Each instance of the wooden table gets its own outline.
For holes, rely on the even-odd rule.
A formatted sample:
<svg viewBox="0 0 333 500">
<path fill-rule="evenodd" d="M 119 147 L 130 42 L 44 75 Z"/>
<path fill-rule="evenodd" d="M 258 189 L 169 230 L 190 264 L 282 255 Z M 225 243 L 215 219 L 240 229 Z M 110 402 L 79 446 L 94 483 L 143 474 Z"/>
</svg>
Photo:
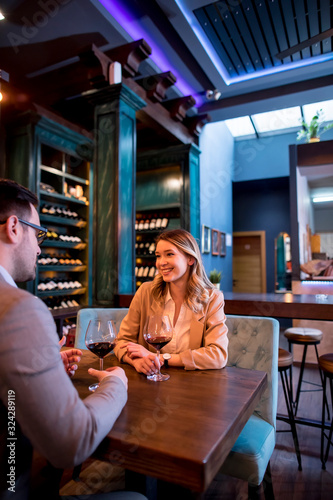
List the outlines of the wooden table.
<svg viewBox="0 0 333 500">
<path fill-rule="evenodd" d="M 333 321 L 333 295 L 328 295 L 327 300 L 318 300 L 315 295 L 296 295 L 292 293 L 253 294 L 227 292 L 224 294 L 225 300 L 225 313 L 234 315 L 263 316 L 277 318 L 282 318 Z"/>
<path fill-rule="evenodd" d="M 187 371 L 175 368 L 167 368 L 171 379 L 159 383 L 148 381 L 144 375 L 137 373 L 131 366 L 122 364 L 129 380 L 128 401 L 112 430 L 101 444 L 94 455 L 98 459 L 117 464 L 129 470 L 177 484 L 196 492 L 203 492 L 207 488 L 225 459 L 246 422 L 254 410 L 267 384 L 267 373 L 230 367 L 220 370 Z M 89 395 L 88 386 L 93 380 L 87 373 L 88 366 L 98 367 L 98 358 L 88 351 L 84 351 L 84 355 L 73 381 L 81 397 Z M 104 359 L 104 368 L 119 364 L 113 354 Z"/>
</svg>

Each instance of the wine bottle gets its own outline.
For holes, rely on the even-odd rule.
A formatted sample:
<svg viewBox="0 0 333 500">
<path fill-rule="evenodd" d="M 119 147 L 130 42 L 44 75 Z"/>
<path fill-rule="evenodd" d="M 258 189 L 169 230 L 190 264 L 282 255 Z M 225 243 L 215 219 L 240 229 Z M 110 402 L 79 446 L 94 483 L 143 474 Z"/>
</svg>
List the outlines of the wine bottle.
<svg viewBox="0 0 333 500">
<path fill-rule="evenodd" d="M 144 226 L 144 220 L 140 220 L 139 224 L 138 225 L 138 230 L 141 231 L 143 230 Z"/>
<path fill-rule="evenodd" d="M 162 220 L 159 216 L 156 220 L 156 228 L 157 230 L 161 229 L 161 226 Z"/>
<path fill-rule="evenodd" d="M 161 225 L 161 229 L 165 229 L 167 226 L 169 221 L 168 218 L 166 218 L 166 217 L 162 219 Z"/>
<path fill-rule="evenodd" d="M 149 254 L 154 254 L 156 247 L 156 246 L 155 242 L 152 242 L 149 247 Z"/>
<path fill-rule="evenodd" d="M 143 229 L 145 230 L 149 230 L 150 223 L 149 219 L 146 219 L 144 223 L 144 225 Z"/>
<path fill-rule="evenodd" d="M 155 266 L 152 266 L 149 270 L 148 276 L 150 277 L 154 277 L 155 273 Z"/>
</svg>

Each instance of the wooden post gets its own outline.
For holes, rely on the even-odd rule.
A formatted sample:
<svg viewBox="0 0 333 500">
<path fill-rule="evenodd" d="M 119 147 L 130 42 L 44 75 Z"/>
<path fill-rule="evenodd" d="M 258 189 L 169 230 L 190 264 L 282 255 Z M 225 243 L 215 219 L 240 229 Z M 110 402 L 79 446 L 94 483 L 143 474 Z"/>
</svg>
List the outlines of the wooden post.
<svg viewBox="0 0 333 500">
<path fill-rule="evenodd" d="M 134 270 L 135 264 L 135 236 L 134 232 L 135 212 L 136 147 L 136 110 L 140 109 L 147 104 L 131 90 L 123 84 L 116 84 L 108 87 L 89 96 L 89 101 L 95 105 L 94 124 L 95 145 L 94 168 L 94 228 L 93 303 L 100 306 L 109 307 L 114 305 L 114 298 L 116 294 L 130 294 L 135 292 Z"/>
</svg>

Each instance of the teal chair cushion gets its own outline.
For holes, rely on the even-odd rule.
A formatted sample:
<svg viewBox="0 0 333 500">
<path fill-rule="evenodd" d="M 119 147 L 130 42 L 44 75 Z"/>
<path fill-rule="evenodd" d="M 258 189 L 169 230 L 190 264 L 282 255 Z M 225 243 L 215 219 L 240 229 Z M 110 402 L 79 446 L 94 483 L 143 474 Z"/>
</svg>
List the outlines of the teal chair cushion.
<svg viewBox="0 0 333 500">
<path fill-rule="evenodd" d="M 122 319 L 126 316 L 129 308 L 87 308 L 79 310 L 77 318 L 77 322 L 75 340 L 75 348 L 82 349 L 86 349 L 85 342 L 85 336 L 88 325 L 91 319 L 102 319 L 107 320 L 109 319 L 114 321 L 118 333 Z"/>
<path fill-rule="evenodd" d="M 262 481 L 269 461 L 275 446 L 275 430 L 273 426 L 256 415 L 252 415 L 243 429 L 221 469 L 220 472 L 224 474 L 233 476 L 246 481 L 251 484 L 259 485 Z"/>
<path fill-rule="evenodd" d="M 267 372 L 267 386 L 254 412 L 246 424 L 221 468 L 220 473 L 243 479 L 252 485 L 260 485 L 262 481 L 275 445 L 276 420 L 278 389 L 278 357 L 279 335 L 279 324 L 277 320 L 270 318 L 262 317 L 230 316 L 227 319 L 229 344 L 228 351 L 228 366 L 235 366 L 239 368 L 263 371 Z"/>
</svg>

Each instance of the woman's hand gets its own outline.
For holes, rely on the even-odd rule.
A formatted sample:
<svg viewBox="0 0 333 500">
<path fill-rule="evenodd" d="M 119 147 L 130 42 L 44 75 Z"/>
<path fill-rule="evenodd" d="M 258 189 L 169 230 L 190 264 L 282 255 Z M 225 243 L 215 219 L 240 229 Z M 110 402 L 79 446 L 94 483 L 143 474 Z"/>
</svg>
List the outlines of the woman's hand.
<svg viewBox="0 0 333 500">
<path fill-rule="evenodd" d="M 159 365 L 159 361 L 158 357 L 154 354 L 149 352 L 148 356 L 143 357 L 139 357 L 132 359 L 132 364 L 136 370 L 137 372 L 142 373 L 146 375 L 150 375 L 154 374 L 158 372 Z"/>
<path fill-rule="evenodd" d="M 136 343 L 130 342 L 129 341 L 126 345 L 127 350 L 127 354 L 132 360 L 136 358 L 142 358 L 148 356 L 152 353 L 144 347 L 141 345 Z"/>
</svg>

